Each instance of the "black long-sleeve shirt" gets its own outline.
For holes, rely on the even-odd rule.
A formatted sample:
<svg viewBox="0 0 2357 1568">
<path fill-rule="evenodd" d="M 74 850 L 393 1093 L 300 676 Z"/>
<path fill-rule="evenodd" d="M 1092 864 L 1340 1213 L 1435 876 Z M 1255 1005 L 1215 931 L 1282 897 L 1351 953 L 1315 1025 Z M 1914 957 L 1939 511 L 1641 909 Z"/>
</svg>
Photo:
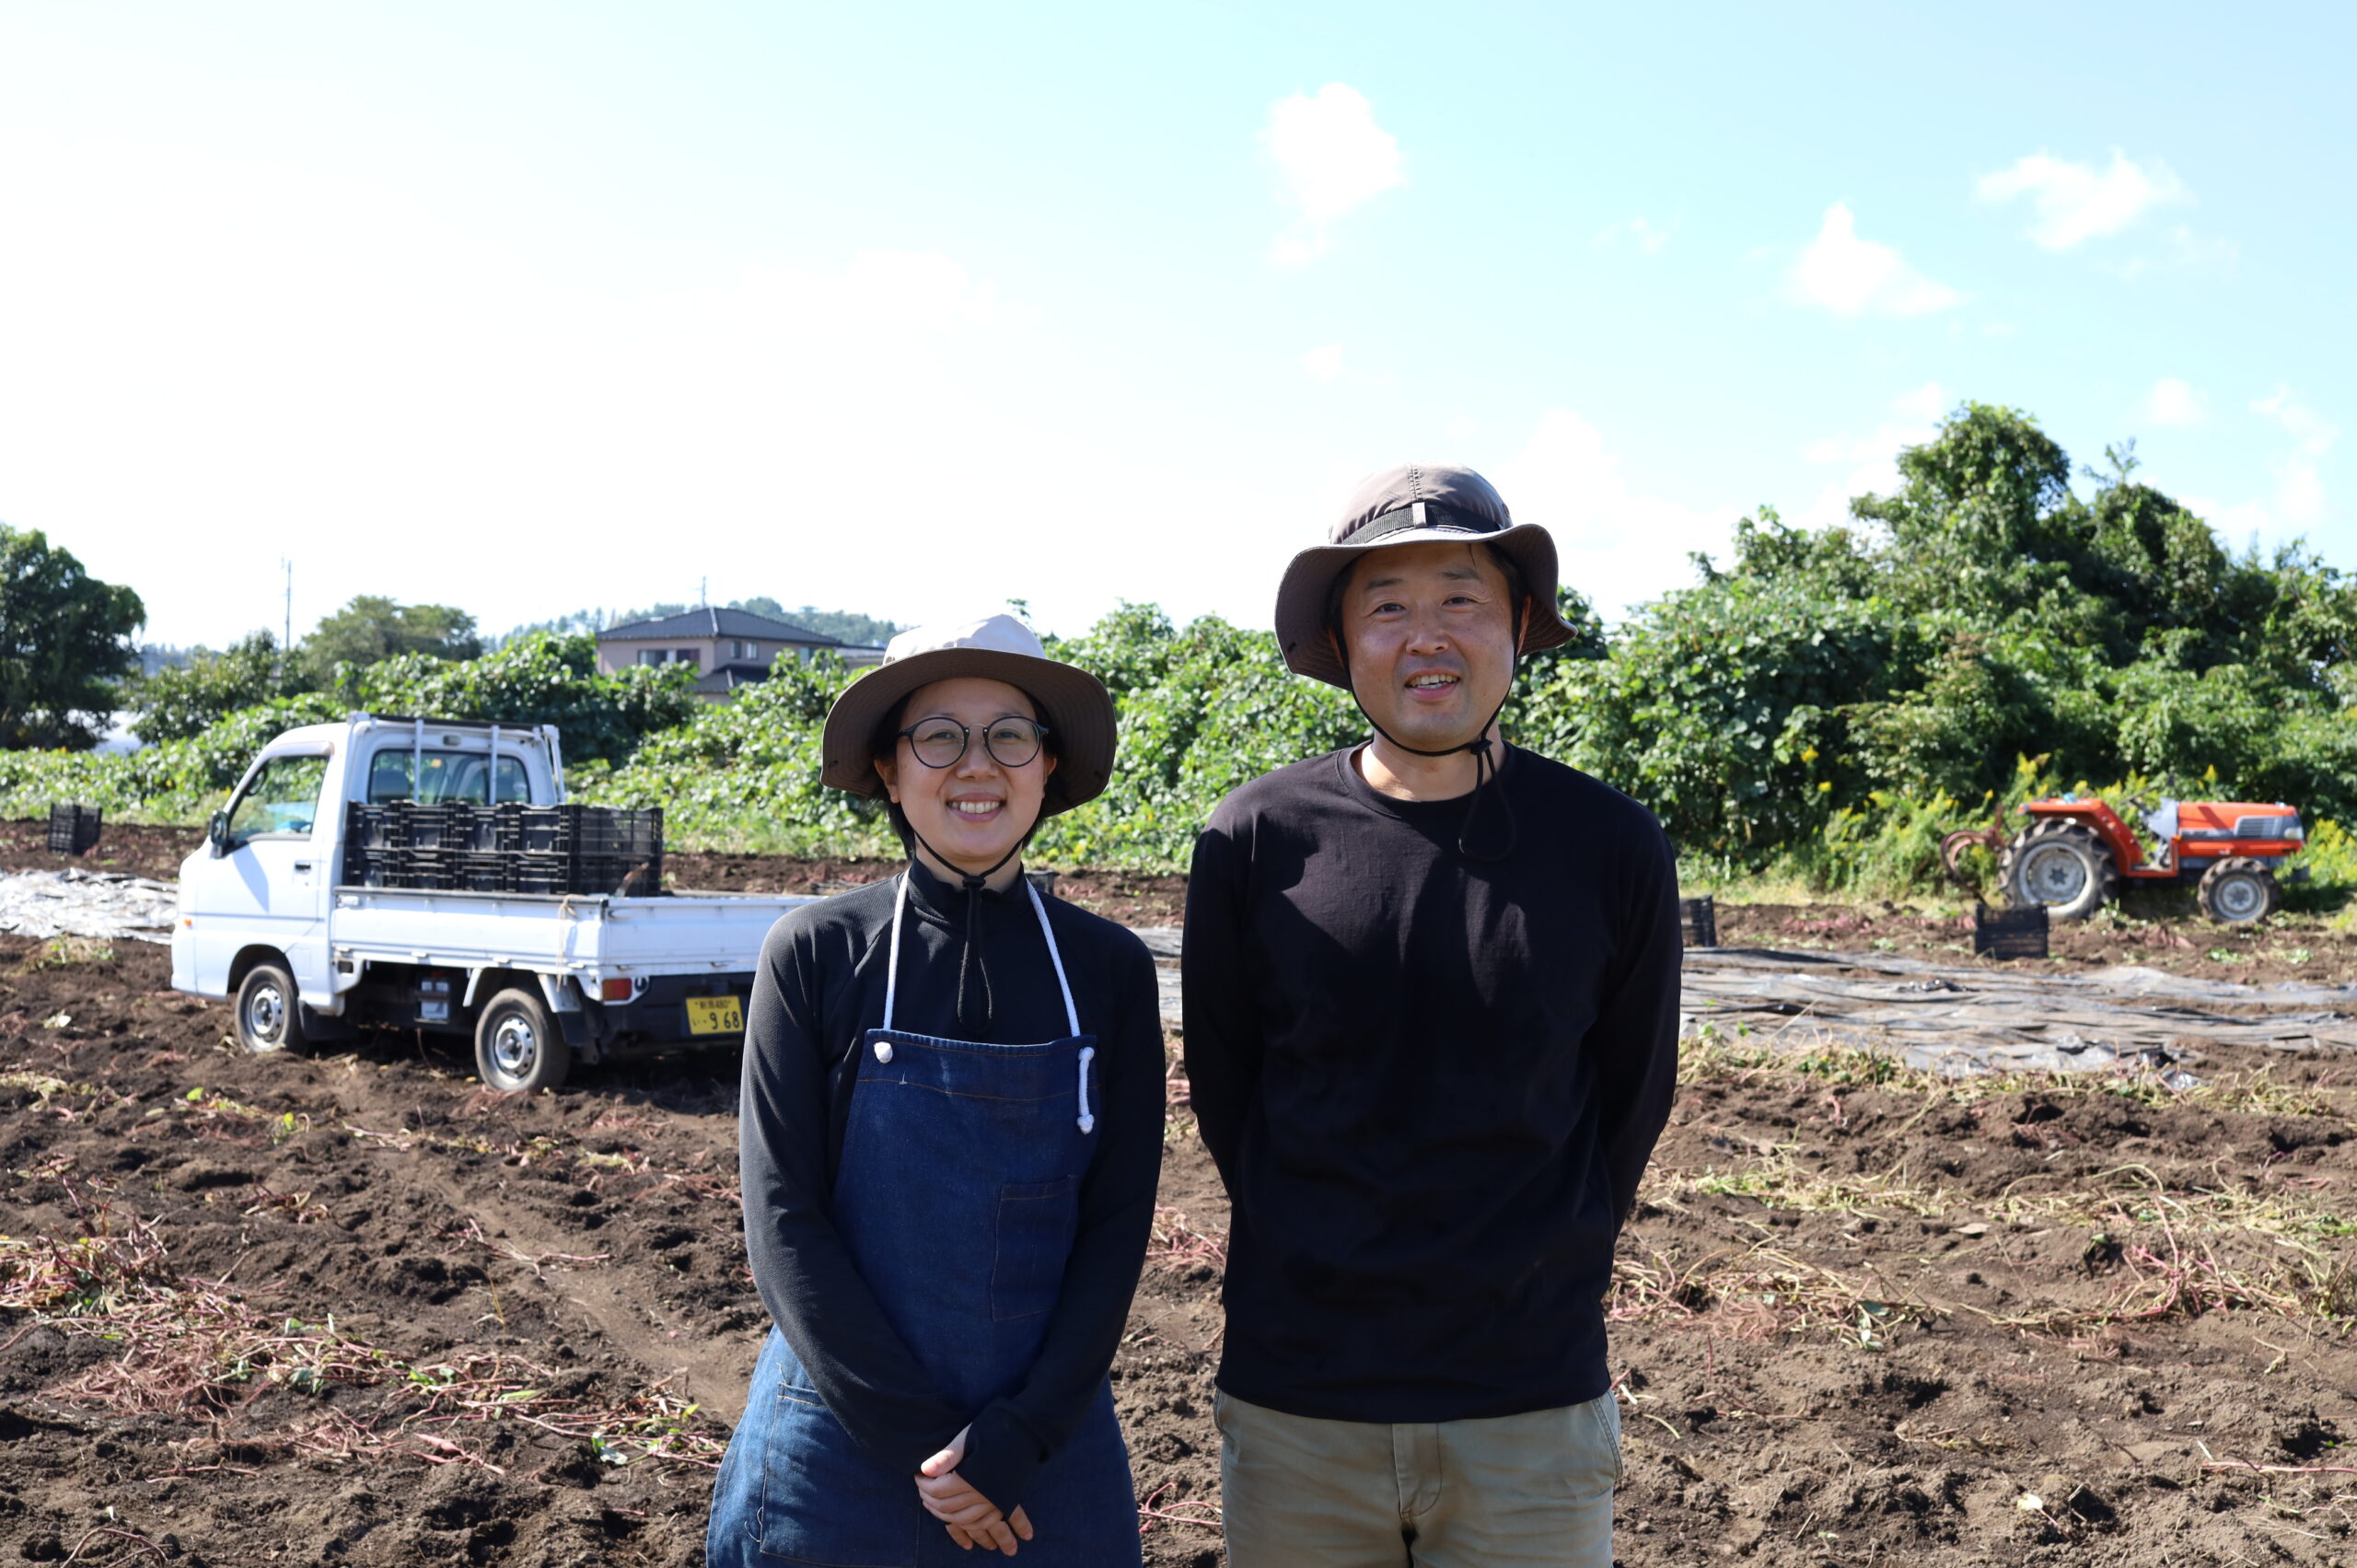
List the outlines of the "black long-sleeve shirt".
<svg viewBox="0 0 2357 1568">
<path fill-rule="evenodd" d="M 1165 1068 L 1153 959 L 1134 934 L 1066 902 L 1045 900 L 1084 1031 L 1097 1038 L 1101 1146 L 1081 1188 L 1078 1233 L 1039 1356 L 1020 1390 L 977 1411 L 948 1401 L 880 1311 L 831 1216 L 831 1199 L 865 1030 L 882 1026 L 895 882 L 888 881 L 791 911 L 767 937 L 749 1010 L 740 1109 L 740 1167 L 749 1254 L 761 1297 L 828 1406 L 865 1452 L 909 1475 L 971 1423 L 961 1476 L 1005 1511 L 1021 1503 L 1035 1470 L 1078 1423 L 1116 1353 L 1149 1235 L 1162 1146 Z M 985 1028 L 958 1024 L 957 990 L 965 941 L 965 893 L 917 866 L 911 880 L 893 1027 L 914 1032 L 1004 1043 L 1044 1042 L 1070 1033 L 1049 950 L 1023 889 L 981 895 L 980 928 L 990 1008 Z M 911 1170 L 910 1202 L 922 1202 L 928 1173 Z"/>
<path fill-rule="evenodd" d="M 1638 804 L 1583 773 L 1525 750 L 1510 749 L 1494 784 L 1511 804 L 1519 842 L 1508 859 L 1471 862 L 1457 847 L 1470 799 L 1401 802 L 1369 787 L 1345 750 L 1263 775 L 1223 801 L 1196 844 L 1184 937 L 1184 1046 L 1200 1130 L 1233 1199 L 1221 1387 L 1242 1400 L 1312 1418 L 1414 1423 L 1498 1416 L 1586 1401 L 1608 1389 L 1603 1308 L 1615 1240 L 1673 1096 L 1681 958 L 1674 860 L 1659 824 Z"/>
</svg>

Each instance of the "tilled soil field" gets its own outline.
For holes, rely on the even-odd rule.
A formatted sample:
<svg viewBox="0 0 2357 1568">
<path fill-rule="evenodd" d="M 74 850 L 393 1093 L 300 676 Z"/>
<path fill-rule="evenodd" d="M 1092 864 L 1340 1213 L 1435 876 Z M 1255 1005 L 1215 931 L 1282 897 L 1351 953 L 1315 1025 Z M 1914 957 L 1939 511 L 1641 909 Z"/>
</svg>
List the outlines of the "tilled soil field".
<svg viewBox="0 0 2357 1568">
<path fill-rule="evenodd" d="M 56 870 L 77 866 L 88 871 L 123 874 L 167 881 L 177 880 L 181 862 L 204 842 L 202 829 L 139 824 L 103 823 L 99 842 L 81 857 L 52 854 L 47 849 L 47 826 L 44 821 L 0 820 L 0 871 Z"/>
<path fill-rule="evenodd" d="M 168 993 L 160 948 L 0 938 L 0 1562 L 695 1563 L 712 1473 L 765 1326 L 737 1233 L 733 1059 L 710 1052 L 586 1073 L 560 1093 L 515 1101 L 483 1092 L 457 1045 L 388 1033 L 309 1059 L 246 1059 L 226 1046 L 226 1011 Z M 1865 1053 L 1783 1054 L 1716 1041 L 1689 1048 L 1678 1105 L 1622 1253 L 1610 1308 L 1626 1438 L 1620 1559 L 1634 1563 L 2336 1562 L 2357 1558 L 2356 1351 L 2357 1063 L 2309 1054 L 2211 1052 L 2195 1088 L 2174 1092 L 2154 1075 L 1933 1078 Z M 1174 1077 L 1156 1241 L 1116 1375 L 1150 1562 L 1218 1562 L 1216 1438 L 1209 1421 L 1225 1208 Z"/>
<path fill-rule="evenodd" d="M 2139 892 L 2082 922 L 2052 923 L 2047 964 L 2057 969 L 2142 964 L 2188 977 L 2250 983 L 2288 981 L 2357 983 L 2357 930 L 2313 914 L 2279 915 L 2255 926 L 2221 926 L 2200 917 L 2190 892 Z M 1971 962 L 1971 910 L 1952 913 L 1895 904 L 1779 904 L 1715 901 L 1717 933 L 1722 946 L 1891 953 L 1947 962 Z M 2019 969 L 2035 961 L 1982 959 Z"/>
</svg>

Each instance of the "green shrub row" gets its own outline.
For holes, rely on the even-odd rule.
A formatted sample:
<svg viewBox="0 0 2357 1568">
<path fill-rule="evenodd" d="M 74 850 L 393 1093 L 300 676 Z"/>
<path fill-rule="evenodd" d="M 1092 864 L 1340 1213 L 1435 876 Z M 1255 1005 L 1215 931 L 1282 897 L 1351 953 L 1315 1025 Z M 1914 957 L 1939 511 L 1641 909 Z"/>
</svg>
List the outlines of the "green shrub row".
<svg viewBox="0 0 2357 1568">
<path fill-rule="evenodd" d="M 2302 549 L 2230 553 L 2203 521 L 2137 479 L 2131 450 L 2077 493 L 2068 455 L 2018 412 L 1967 403 L 1932 441 L 1900 455 L 1901 488 L 1854 502 L 1852 527 L 1797 530 L 1766 509 L 1737 524 L 1735 552 L 1605 634 L 1575 593 L 1562 607 L 1581 632 L 1570 646 L 1525 662 L 1504 719 L 1510 738 L 1621 787 L 1658 814 L 1697 879 L 1718 882 L 1771 872 L 1829 889 L 1891 894 L 1938 889 L 1940 837 L 2070 781 L 2114 780 L 2107 796 L 2282 799 L 2302 809 L 2316 835 L 2306 857 L 2324 886 L 2357 886 L 2343 822 L 2357 822 L 2357 586 Z M 834 660 L 780 661 L 771 679 L 720 705 L 697 704 L 676 668 L 598 676 L 591 637 L 537 634 L 469 662 L 410 656 L 336 670 L 330 691 L 278 696 L 200 726 L 205 708 L 264 688 L 261 650 L 184 679 L 159 724 L 180 736 L 129 758 L 21 752 L 0 755 L 0 811 L 33 816 L 56 798 L 81 797 L 120 813 L 196 821 L 276 728 L 354 709 L 560 724 L 581 798 L 666 809 L 674 844 L 809 855 L 897 853 L 878 807 L 820 785 L 819 726 L 850 674 Z M 1097 673 L 1116 698 L 1121 747 L 1106 795 L 1043 827 L 1034 854 L 1051 863 L 1182 867 L 1199 826 L 1225 794 L 1258 773 L 1362 738 L 1367 728 L 1347 694 L 1290 674 L 1271 636 L 1207 617 L 1179 627 L 1153 606 L 1126 605 L 1051 651 Z"/>
</svg>

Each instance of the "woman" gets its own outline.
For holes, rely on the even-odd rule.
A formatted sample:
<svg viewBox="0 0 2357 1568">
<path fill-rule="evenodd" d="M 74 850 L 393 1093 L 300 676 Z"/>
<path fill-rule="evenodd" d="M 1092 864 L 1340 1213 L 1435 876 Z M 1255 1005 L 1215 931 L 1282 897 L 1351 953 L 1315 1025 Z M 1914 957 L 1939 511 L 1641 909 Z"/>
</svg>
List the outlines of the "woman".
<svg viewBox="0 0 2357 1568">
<path fill-rule="evenodd" d="M 1142 943 L 1120 926 L 1040 895 L 1021 874 L 1021 852 L 1041 819 L 1100 794 L 1116 749 L 1113 704 L 1094 676 L 1047 657 L 1021 622 L 1000 617 L 902 633 L 830 709 L 823 734 L 824 783 L 887 798 L 911 864 L 891 880 L 796 909 L 772 930 L 750 999 L 739 1137 L 747 1237 L 756 1283 L 774 1322 L 718 1480 L 706 1550 L 714 1567 L 781 1562 L 887 1568 L 947 1562 L 978 1545 L 1051 1567 L 1139 1562 L 1134 1492 L 1107 1376 L 1141 1268 L 1159 1169 L 1164 1069 L 1155 969 Z"/>
</svg>

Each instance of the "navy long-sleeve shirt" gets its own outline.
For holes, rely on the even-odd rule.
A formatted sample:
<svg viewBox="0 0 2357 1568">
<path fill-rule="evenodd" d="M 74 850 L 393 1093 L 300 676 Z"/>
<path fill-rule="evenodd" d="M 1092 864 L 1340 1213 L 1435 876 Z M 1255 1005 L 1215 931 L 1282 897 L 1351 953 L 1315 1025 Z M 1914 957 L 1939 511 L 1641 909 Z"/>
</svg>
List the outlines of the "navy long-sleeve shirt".
<svg viewBox="0 0 2357 1568">
<path fill-rule="evenodd" d="M 1659 825 L 1640 805 L 1585 774 L 1525 750 L 1509 749 L 1495 783 L 1513 808 L 1518 845 L 1506 860 L 1471 862 L 1457 847 L 1470 799 L 1401 802 L 1369 787 L 1345 750 L 1263 775 L 1228 796 L 1198 840 L 1189 890 L 1183 967 L 1185 1055 L 1202 1133 L 1233 1199 L 1221 1387 L 1240 1399 L 1301 1416 L 1401 1423 L 1492 1417 L 1582 1402 L 1608 1389 L 1603 1308 L 1615 1240 L 1673 1096 L 1681 957 L 1674 859 Z"/>
<path fill-rule="evenodd" d="M 1149 1235 L 1162 1146 L 1165 1065 L 1153 959 L 1134 934 L 1066 902 L 1045 900 L 1084 1031 L 1096 1036 L 1101 1146 L 1081 1187 L 1078 1232 L 1039 1356 L 1020 1390 L 977 1411 L 946 1400 L 880 1311 L 831 1216 L 831 1200 L 865 1031 L 882 1025 L 896 878 L 794 910 L 768 935 L 749 1008 L 740 1109 L 740 1169 L 750 1266 L 764 1304 L 831 1411 L 864 1451 L 910 1475 L 970 1423 L 961 1477 L 1006 1512 L 1019 1504 L 1036 1469 L 1074 1430 L 1115 1356 Z M 910 886 L 893 1026 L 911 1032 L 1006 1043 L 1044 1042 L 1070 1033 L 1046 942 L 1022 887 L 981 895 L 980 920 L 989 1011 L 981 1030 L 958 1023 L 958 984 L 965 944 L 965 894 L 916 866 Z M 911 1169 L 909 1202 L 923 1202 L 928 1172 Z"/>
</svg>

